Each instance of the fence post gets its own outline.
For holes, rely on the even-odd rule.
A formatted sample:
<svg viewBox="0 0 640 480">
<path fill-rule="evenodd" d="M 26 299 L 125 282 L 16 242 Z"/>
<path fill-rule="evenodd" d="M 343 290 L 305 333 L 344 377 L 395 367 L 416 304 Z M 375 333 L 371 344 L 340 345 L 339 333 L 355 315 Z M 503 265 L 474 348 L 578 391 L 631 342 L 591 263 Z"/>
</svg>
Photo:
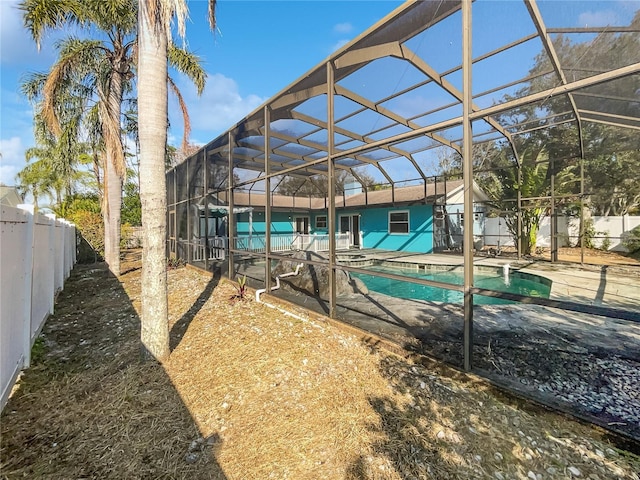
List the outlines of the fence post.
<svg viewBox="0 0 640 480">
<path fill-rule="evenodd" d="M 51 270 L 50 307 L 50 314 L 54 314 L 56 289 L 56 277 L 55 254 L 56 230 L 55 232 L 56 224 L 56 214 L 46 214 L 46 217 L 50 219 L 50 222 L 48 230 L 48 249 L 49 253 L 48 257 L 52 263 L 50 268 Z"/>
<path fill-rule="evenodd" d="M 30 364 L 32 319 L 32 293 L 34 234 L 34 206 L 27 204 L 19 204 L 18 208 L 26 213 L 26 235 L 24 247 L 24 265 L 25 269 L 23 278 L 24 286 L 23 317 L 23 368 L 29 368 Z"/>
</svg>

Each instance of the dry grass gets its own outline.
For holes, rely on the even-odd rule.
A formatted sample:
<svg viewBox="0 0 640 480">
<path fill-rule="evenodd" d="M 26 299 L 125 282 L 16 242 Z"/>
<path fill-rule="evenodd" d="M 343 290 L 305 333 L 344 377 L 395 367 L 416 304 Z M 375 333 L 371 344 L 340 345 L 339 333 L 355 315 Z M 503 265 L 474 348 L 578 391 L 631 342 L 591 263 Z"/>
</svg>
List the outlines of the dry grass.
<svg viewBox="0 0 640 480">
<path fill-rule="evenodd" d="M 381 350 L 361 341 L 359 337 L 320 320 L 288 315 L 253 301 L 230 301 L 234 287 L 185 267 L 169 271 L 171 327 L 173 352 L 166 364 L 139 363 L 139 270 L 132 269 L 117 282 L 102 268 L 77 266 L 58 302 L 55 315 L 47 322 L 33 367 L 26 372 L 2 415 L 2 473 L 5 478 L 53 478 L 297 479 L 528 478 L 572 478 L 570 467 L 578 469 L 582 478 L 638 478 L 640 459 L 610 444 L 602 433 L 558 415 L 512 404 L 480 382 L 457 379 Z"/>
</svg>

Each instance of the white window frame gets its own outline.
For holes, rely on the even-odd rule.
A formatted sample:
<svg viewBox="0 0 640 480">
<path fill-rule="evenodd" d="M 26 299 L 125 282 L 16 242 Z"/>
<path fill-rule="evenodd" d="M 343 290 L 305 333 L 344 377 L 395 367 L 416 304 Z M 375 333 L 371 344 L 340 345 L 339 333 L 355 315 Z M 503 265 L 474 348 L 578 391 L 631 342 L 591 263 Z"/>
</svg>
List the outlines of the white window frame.
<svg viewBox="0 0 640 480">
<path fill-rule="evenodd" d="M 410 214 L 409 210 L 397 210 L 395 211 L 388 211 L 388 235 L 410 235 Z M 406 232 L 391 232 L 391 226 L 392 224 L 396 225 L 401 224 L 406 224 Z M 393 214 L 406 214 L 406 221 L 393 221 L 392 223 L 391 216 Z"/>
<path fill-rule="evenodd" d="M 327 215 L 320 215 L 315 217 L 315 228 L 318 229 L 327 229 L 328 222 L 328 218 Z M 319 218 L 320 219 L 324 219 L 324 226 L 320 226 L 318 223 Z"/>
</svg>

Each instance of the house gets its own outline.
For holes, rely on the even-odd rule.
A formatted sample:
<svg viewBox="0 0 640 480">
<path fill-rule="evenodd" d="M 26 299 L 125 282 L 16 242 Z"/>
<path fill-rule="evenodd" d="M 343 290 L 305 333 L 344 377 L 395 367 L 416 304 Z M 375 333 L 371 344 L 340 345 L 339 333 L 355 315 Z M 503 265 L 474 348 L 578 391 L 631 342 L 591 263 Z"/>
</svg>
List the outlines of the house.
<svg viewBox="0 0 640 480">
<path fill-rule="evenodd" d="M 336 249 L 366 248 L 425 253 L 461 248 L 465 218 L 463 204 L 463 180 L 453 180 L 370 191 L 365 190 L 354 194 L 336 197 Z M 328 199 L 321 197 L 296 197 L 275 194 L 271 196 L 270 250 L 275 252 L 305 249 L 324 251 L 329 250 Z M 223 259 L 228 248 L 229 208 L 225 191 L 207 197 L 207 209 L 203 198 L 198 204 L 191 204 L 189 237 L 178 238 L 178 243 L 192 243 L 199 251 L 191 256 L 195 261 L 203 258 L 205 245 L 210 245 L 210 259 Z M 266 248 L 265 195 L 240 190 L 233 193 L 235 237 L 234 249 L 255 252 L 264 252 Z M 473 220 L 474 236 L 483 237 L 486 195 L 474 183 L 474 205 Z M 169 231 L 184 231 L 187 229 L 169 225 Z"/>
<path fill-rule="evenodd" d="M 20 204 L 24 204 L 24 200 L 15 187 L 0 185 L 0 204 L 9 206 L 16 207 Z"/>
</svg>

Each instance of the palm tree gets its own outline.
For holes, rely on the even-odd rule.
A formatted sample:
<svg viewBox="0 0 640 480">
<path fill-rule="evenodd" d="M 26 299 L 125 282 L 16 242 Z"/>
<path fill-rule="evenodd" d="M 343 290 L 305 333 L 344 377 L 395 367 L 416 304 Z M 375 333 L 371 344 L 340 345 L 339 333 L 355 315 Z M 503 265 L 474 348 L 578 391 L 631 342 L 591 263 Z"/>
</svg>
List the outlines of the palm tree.
<svg viewBox="0 0 640 480">
<path fill-rule="evenodd" d="M 36 142 L 36 146 L 26 150 L 25 155 L 27 162 L 25 168 L 18 173 L 17 178 L 20 190 L 24 193 L 32 193 L 37 208 L 38 197 L 46 195 L 58 205 L 62 202 L 63 197 L 71 196 L 79 183 L 85 183 L 87 179 L 86 172 L 81 171 L 76 167 L 84 161 L 84 153 L 85 145 L 77 141 L 77 123 L 72 102 L 66 101 L 64 133 L 57 138 L 48 131 L 41 115 L 37 113 L 34 117 L 34 134 Z M 26 82 L 23 86 L 27 95 L 31 100 L 29 88 L 33 83 Z M 34 75 L 32 82 L 37 83 L 40 79 Z"/>
<path fill-rule="evenodd" d="M 122 187 L 126 169 L 125 156 L 121 131 L 121 114 L 123 99 L 126 93 L 132 90 L 136 64 L 137 2 L 133 0 L 23 0 L 19 7 L 23 12 L 24 23 L 39 47 L 44 33 L 50 29 L 66 29 L 73 26 L 99 39 L 80 39 L 70 36 L 59 44 L 60 55 L 48 74 L 42 88 L 42 100 L 40 111 L 50 130 L 57 136 L 63 133 L 61 114 L 66 106 L 61 97 L 61 92 L 74 91 L 87 107 L 97 109 L 100 125 L 100 144 L 103 148 L 100 162 L 104 172 L 103 220 L 105 225 L 105 258 L 112 272 L 119 276 L 120 213 L 122 198 Z M 195 56 L 173 45 L 169 48 L 174 54 L 176 68 L 189 76 L 200 91 L 204 88 L 204 72 Z"/>
<path fill-rule="evenodd" d="M 175 14 L 178 22 L 180 36 L 184 36 L 184 27 L 187 9 L 185 0 L 139 0 L 139 27 L 138 104 L 140 152 L 140 192 L 142 205 L 143 247 L 141 338 L 147 354 L 161 361 L 169 356 L 169 338 L 167 304 L 166 263 L 166 201 L 165 158 L 167 135 L 167 62 L 172 53 L 168 48 L 171 37 L 171 22 Z M 209 0 L 209 19 L 211 28 L 215 29 L 215 0 Z"/>
<path fill-rule="evenodd" d="M 39 209 L 38 201 L 44 194 L 51 199 L 54 198 L 52 190 L 51 180 L 53 175 L 51 171 L 50 164 L 46 157 L 27 164 L 16 176 L 17 184 L 17 188 L 21 195 L 31 194 L 34 200 L 35 210 Z"/>
</svg>

